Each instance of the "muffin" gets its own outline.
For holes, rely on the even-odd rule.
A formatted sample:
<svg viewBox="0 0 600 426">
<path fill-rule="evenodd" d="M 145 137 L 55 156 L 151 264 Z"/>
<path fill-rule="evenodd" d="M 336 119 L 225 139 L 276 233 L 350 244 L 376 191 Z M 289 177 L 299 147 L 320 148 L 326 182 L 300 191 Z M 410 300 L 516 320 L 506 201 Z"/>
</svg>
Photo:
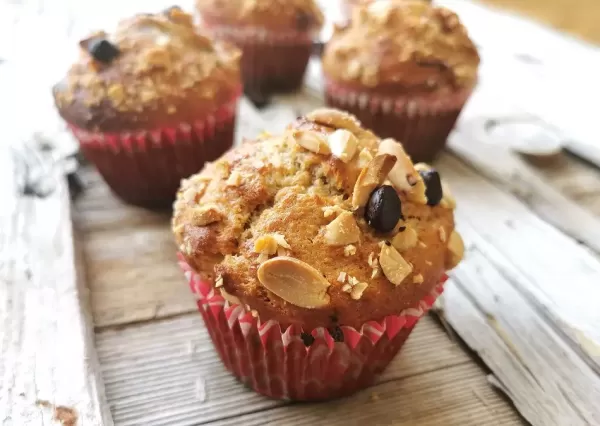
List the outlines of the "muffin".
<svg viewBox="0 0 600 426">
<path fill-rule="evenodd" d="M 367 6 L 355 8 L 352 19 L 344 26 L 337 26 L 323 54 L 326 100 L 329 106 L 349 111 L 360 119 L 366 127 L 382 137 L 392 137 L 401 141 L 409 155 L 416 161 L 431 161 L 444 146 L 447 138 L 476 83 L 479 58 L 476 48 L 456 14 L 442 7 L 436 7 L 422 1 L 408 1 L 386 2 L 380 1 Z"/>
<path fill-rule="evenodd" d="M 324 20 L 322 13 L 314 0 L 196 0 L 197 8 L 201 16 L 202 24 L 218 39 L 224 39 L 238 46 L 243 52 L 241 65 L 244 88 L 251 97 L 260 97 L 275 93 L 293 92 L 301 87 L 311 53 L 313 39 L 321 28 Z"/>
<path fill-rule="evenodd" d="M 181 180 L 201 169 L 205 161 L 214 160 L 232 146 L 237 101 L 241 93 L 241 84 L 239 66 L 240 53 L 238 49 L 224 43 L 215 43 L 195 30 L 191 16 L 176 7 L 157 14 L 140 14 L 120 22 L 114 33 L 96 32 L 80 42 L 81 51 L 78 61 L 71 66 L 65 78 L 54 86 L 53 93 L 58 111 L 79 141 L 85 157 L 96 166 L 100 174 L 115 193 L 129 203 L 149 207 L 168 206 L 172 204 Z"/>
<path fill-rule="evenodd" d="M 464 252 L 461 238 L 454 228 L 453 209 L 455 204 L 447 188 L 442 185 L 438 172 L 424 164 L 413 165 L 400 143 L 392 139 L 380 140 L 352 116 L 338 110 L 320 109 L 290 124 L 282 136 L 265 134 L 234 149 L 183 183 L 174 206 L 172 227 L 180 252 L 180 261 L 215 346 L 227 368 L 242 381 L 268 397 L 298 400 L 323 400 L 343 396 L 368 386 L 396 355 L 417 322 L 441 293 L 446 271 L 458 264 Z"/>
<path fill-rule="evenodd" d="M 341 5 L 342 3 L 342 12 L 343 16 L 348 17 L 352 17 L 352 9 L 356 6 L 365 6 L 377 2 L 401 1 L 408 1 L 406 0 L 342 0 Z M 433 1 L 431 0 L 420 0 L 430 3 Z"/>
</svg>

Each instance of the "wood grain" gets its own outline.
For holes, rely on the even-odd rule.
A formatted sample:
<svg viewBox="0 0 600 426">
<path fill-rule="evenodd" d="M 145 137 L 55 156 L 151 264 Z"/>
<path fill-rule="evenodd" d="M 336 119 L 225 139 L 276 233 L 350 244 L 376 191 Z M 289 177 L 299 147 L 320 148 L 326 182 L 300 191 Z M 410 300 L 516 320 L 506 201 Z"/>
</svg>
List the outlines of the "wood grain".
<svg viewBox="0 0 600 426">
<path fill-rule="evenodd" d="M 199 314 L 189 314 L 181 317 L 118 330 L 108 330 L 97 334 L 97 344 L 107 391 L 116 425 L 192 425 L 209 423 L 229 419 L 240 424 L 254 424 L 261 418 L 274 422 L 280 421 L 286 424 L 303 424 L 302 417 L 317 420 L 326 410 L 347 421 L 360 411 L 384 422 L 394 418 L 378 404 L 371 405 L 365 402 L 376 391 L 387 406 L 395 406 L 404 411 L 406 418 L 435 417 L 435 412 L 443 413 L 457 425 L 467 417 L 473 416 L 473 422 L 466 424 L 476 424 L 475 419 L 488 424 L 499 424 L 508 419 L 511 424 L 519 424 L 515 415 L 486 385 L 484 376 L 463 351 L 445 335 L 444 331 L 428 316 L 422 320 L 404 348 L 401 356 L 395 359 L 376 386 L 363 392 L 353 399 L 325 404 L 304 404 L 271 410 L 288 405 L 281 401 L 273 401 L 257 395 L 235 380 L 225 369 L 215 353 Z M 434 389 L 441 386 L 445 388 L 441 394 Z M 412 395 L 411 403 L 404 403 L 408 395 Z M 453 388 L 456 395 L 450 397 Z"/>
<path fill-rule="evenodd" d="M 1 322 L 0 355 L 0 420 L 4 426 L 17 426 L 49 424 L 58 421 L 65 425 L 111 425 L 112 421 L 106 402 L 93 340 L 92 322 L 88 302 L 88 290 L 76 269 L 68 193 L 62 177 L 50 176 L 58 183 L 55 192 L 45 199 L 18 195 L 15 179 L 16 165 L 3 146 L 0 158 L 0 281 L 0 318 Z"/>
</svg>

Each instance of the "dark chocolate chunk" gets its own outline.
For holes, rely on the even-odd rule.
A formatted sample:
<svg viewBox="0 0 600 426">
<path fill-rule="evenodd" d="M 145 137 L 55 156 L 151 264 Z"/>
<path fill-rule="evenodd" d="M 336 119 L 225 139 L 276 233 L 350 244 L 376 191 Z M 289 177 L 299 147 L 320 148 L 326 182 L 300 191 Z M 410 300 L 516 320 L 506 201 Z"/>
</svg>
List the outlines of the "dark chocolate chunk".
<svg viewBox="0 0 600 426">
<path fill-rule="evenodd" d="M 443 193 L 440 176 L 438 172 L 432 168 L 428 170 L 423 170 L 419 171 L 420 174 L 425 184 L 426 189 L 427 205 L 434 206 L 439 204 L 443 197 Z"/>
<path fill-rule="evenodd" d="M 365 219 L 371 227 L 380 232 L 389 232 L 393 230 L 402 216 L 400 199 L 395 189 L 391 186 L 387 185 L 383 185 L 375 189 L 371 194 L 365 210 Z"/>
<path fill-rule="evenodd" d="M 304 332 L 302 332 L 300 336 L 305 346 L 309 347 L 314 343 L 315 339 L 311 334 Z"/>
<path fill-rule="evenodd" d="M 121 53 L 118 48 L 105 38 L 95 38 L 90 40 L 89 40 L 86 47 L 89 54 L 97 61 L 106 64 L 110 63 L 114 59 Z"/>
</svg>

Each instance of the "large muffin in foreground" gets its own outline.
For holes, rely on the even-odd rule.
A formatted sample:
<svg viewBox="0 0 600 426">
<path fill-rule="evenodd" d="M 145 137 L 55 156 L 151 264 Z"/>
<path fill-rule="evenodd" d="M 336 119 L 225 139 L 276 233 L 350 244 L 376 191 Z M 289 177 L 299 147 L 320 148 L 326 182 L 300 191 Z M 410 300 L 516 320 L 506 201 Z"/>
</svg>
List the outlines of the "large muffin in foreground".
<svg viewBox="0 0 600 426">
<path fill-rule="evenodd" d="M 211 337 L 226 366 L 241 380 L 267 396 L 300 400 L 318 400 L 338 397 L 368 386 L 397 353 L 420 317 L 427 311 L 441 291 L 446 271 L 459 263 L 463 253 L 462 239 L 454 229 L 453 198 L 442 186 L 438 172 L 423 164 L 414 165 L 399 143 L 391 139 L 379 140 L 352 116 L 336 110 L 317 110 L 291 124 L 282 136 L 265 134 L 236 148 L 183 183 L 174 206 L 172 226 L 180 252 L 180 259 Z"/>
<path fill-rule="evenodd" d="M 243 52 L 241 67 L 245 91 L 251 96 L 257 97 L 275 93 L 295 91 L 301 87 L 312 49 L 313 39 L 323 25 L 324 18 L 315 0 L 196 0 L 196 5 L 202 19 L 202 23 L 216 38 L 228 41 L 238 46 Z"/>
<path fill-rule="evenodd" d="M 63 80 L 54 86 L 53 92 L 59 113 L 79 140 L 83 153 L 97 168 L 112 190 L 124 200 L 134 204 L 151 207 L 169 206 L 173 202 L 181 179 L 199 170 L 206 161 L 214 160 L 232 146 L 236 106 L 241 90 L 239 65 L 240 51 L 232 46 L 214 42 L 196 31 L 191 16 L 176 7 L 157 14 L 141 14 L 121 21 L 114 33 L 97 32 L 82 41 L 80 57 L 71 67 Z"/>
<path fill-rule="evenodd" d="M 324 51 L 323 66 L 326 83 L 326 98 L 328 105 L 352 112 L 369 128 L 382 137 L 394 137 L 403 143 L 407 152 L 416 161 L 431 161 L 444 146 L 447 138 L 476 83 L 479 58 L 476 48 L 456 14 L 445 8 L 435 6 L 422 1 L 381 1 L 362 7 L 354 7 L 352 19 L 345 26 L 337 26 Z"/>
</svg>

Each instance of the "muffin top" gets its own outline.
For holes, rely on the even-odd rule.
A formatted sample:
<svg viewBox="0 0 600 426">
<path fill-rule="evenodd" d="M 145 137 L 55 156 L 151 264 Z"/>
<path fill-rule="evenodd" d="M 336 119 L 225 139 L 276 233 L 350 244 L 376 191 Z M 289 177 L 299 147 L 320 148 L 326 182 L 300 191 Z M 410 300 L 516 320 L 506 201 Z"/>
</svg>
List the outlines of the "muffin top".
<svg viewBox="0 0 600 426">
<path fill-rule="evenodd" d="M 352 18 L 347 24 L 336 26 L 332 37 L 324 50 L 323 63 L 325 75 L 337 82 L 385 92 L 423 91 L 428 92 L 474 86 L 476 81 L 479 57 L 475 46 L 455 13 L 443 7 L 437 7 L 422 1 L 382 1 L 354 8 Z"/>
<path fill-rule="evenodd" d="M 190 123 L 213 111 L 218 106 L 233 100 L 240 91 L 239 52 L 235 47 L 211 40 L 195 30 L 191 16 L 176 6 L 157 14 L 140 14 L 120 22 L 114 33 L 96 32 L 80 42 L 81 53 L 77 62 L 71 66 L 65 78 L 55 86 L 53 90 L 56 104 L 62 117 L 67 121 L 86 130 L 112 132 L 174 126 L 183 122 Z"/>
<path fill-rule="evenodd" d="M 447 269 L 454 267 L 462 257 L 462 240 L 454 230 L 453 210 L 454 202 L 447 188 L 443 189 L 437 172 L 423 164 L 413 165 L 400 143 L 390 139 L 380 140 L 372 133 L 362 128 L 354 116 L 335 110 L 321 108 L 290 124 L 283 135 L 264 134 L 235 148 L 191 178 L 183 181 L 175 203 L 172 226 L 181 255 L 203 279 L 213 281 L 224 297 L 256 311 L 262 321 L 273 319 L 284 325 L 298 324 L 306 329 L 344 325 L 358 327 L 368 320 L 378 320 L 414 306 L 437 285 Z"/>
<path fill-rule="evenodd" d="M 205 22 L 238 27 L 258 27 L 264 29 L 277 31 L 305 32 L 319 30 L 322 26 L 325 19 L 315 0 L 196 0 L 196 6 Z"/>
</svg>

